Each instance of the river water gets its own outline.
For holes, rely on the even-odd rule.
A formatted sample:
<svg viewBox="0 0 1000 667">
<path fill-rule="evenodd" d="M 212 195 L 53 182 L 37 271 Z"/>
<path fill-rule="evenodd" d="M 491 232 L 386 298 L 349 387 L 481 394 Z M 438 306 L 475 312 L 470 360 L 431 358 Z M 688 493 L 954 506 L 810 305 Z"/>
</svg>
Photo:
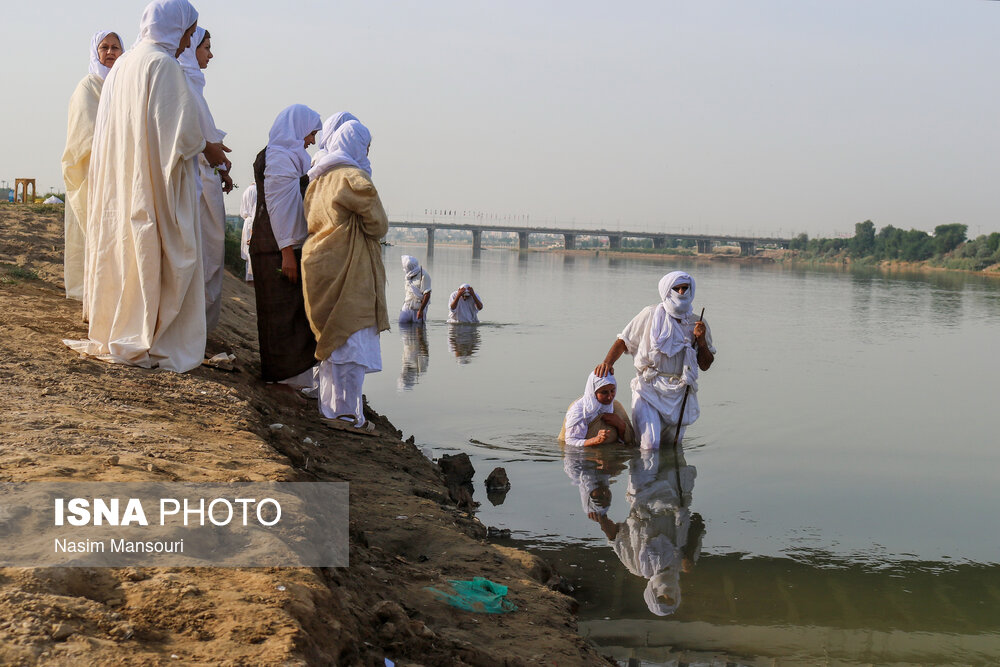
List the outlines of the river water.
<svg viewBox="0 0 1000 667">
<path fill-rule="evenodd" d="M 370 402 L 432 457 L 466 451 L 474 464 L 478 517 L 488 526 L 511 529 L 511 541 L 553 561 L 580 601 L 580 631 L 621 661 L 635 657 L 642 665 L 728 661 L 738 664 L 1000 664 L 1000 504 L 997 389 L 1000 384 L 1000 283 L 958 274 L 884 274 L 721 262 L 483 249 L 474 259 L 470 247 L 439 247 L 429 261 L 422 246 L 394 246 L 385 250 L 391 316 L 403 300 L 402 253 L 423 259 L 434 285 L 427 327 L 382 334 L 383 373 L 367 376 L 365 392 Z M 718 352 L 714 366 L 699 379 L 700 420 L 688 429 L 680 462 L 667 450 L 653 456 L 605 448 L 566 460 L 556 439 L 564 413 L 630 317 L 658 299 L 656 284 L 664 272 L 684 268 L 696 278 L 695 310 L 704 308 Z M 486 304 L 478 327 L 446 324 L 448 294 L 468 281 Z M 495 466 L 505 467 L 513 487 L 501 505 L 488 500 L 482 481 Z M 631 356 L 616 363 L 620 401 L 630 405 Z M 581 486 L 611 497 L 606 513 L 586 509 Z M 677 502 L 677 472 L 688 495 Z"/>
</svg>

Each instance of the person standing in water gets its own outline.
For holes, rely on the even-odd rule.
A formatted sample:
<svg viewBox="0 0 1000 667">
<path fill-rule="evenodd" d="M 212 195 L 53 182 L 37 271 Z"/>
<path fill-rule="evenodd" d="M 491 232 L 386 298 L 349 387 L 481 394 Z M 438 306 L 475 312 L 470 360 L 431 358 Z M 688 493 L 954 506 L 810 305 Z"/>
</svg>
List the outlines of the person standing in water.
<svg viewBox="0 0 1000 667">
<path fill-rule="evenodd" d="M 467 283 L 460 286 L 458 290 L 452 293 L 449 299 L 449 312 L 448 323 L 479 323 L 478 313 L 483 307 L 483 303 L 470 284 Z"/>
<path fill-rule="evenodd" d="M 401 259 L 405 276 L 404 293 L 404 300 L 399 317 L 399 324 L 416 323 L 422 323 L 426 321 L 426 313 L 430 298 L 431 290 L 431 279 L 429 275 L 421 266 L 417 258 L 404 254 Z"/>
<path fill-rule="evenodd" d="M 659 283 L 660 303 L 646 307 L 630 321 L 594 372 L 600 378 L 614 373 L 613 364 L 626 352 L 633 355 L 636 377 L 631 381 L 632 397 L 632 416 L 642 449 L 654 449 L 672 443 L 680 425 L 677 445 L 682 440 L 686 426 L 694 422 L 700 414 L 697 396 L 698 370 L 707 371 L 713 363 L 716 351 L 712 343 L 711 331 L 707 323 L 696 318 L 692 307 L 695 291 L 695 281 L 689 274 L 677 270 L 664 276 Z M 679 415 L 683 403 L 685 415 Z M 683 397 L 688 394 L 686 404 Z"/>
</svg>

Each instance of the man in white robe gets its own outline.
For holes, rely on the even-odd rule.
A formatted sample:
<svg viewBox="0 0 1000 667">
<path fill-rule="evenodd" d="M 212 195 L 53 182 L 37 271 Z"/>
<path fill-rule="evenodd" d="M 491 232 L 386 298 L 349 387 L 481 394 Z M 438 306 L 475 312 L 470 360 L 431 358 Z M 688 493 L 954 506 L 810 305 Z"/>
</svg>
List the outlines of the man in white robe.
<svg viewBox="0 0 1000 667">
<path fill-rule="evenodd" d="M 633 355 L 636 377 L 631 380 L 633 423 L 643 449 L 658 449 L 662 444 L 681 443 L 686 427 L 697 419 L 700 413 L 697 396 L 698 370 L 707 371 L 713 362 L 716 351 L 712 343 L 711 331 L 706 322 L 694 316 L 692 305 L 695 291 L 694 279 L 686 272 L 676 271 L 663 276 L 658 284 L 661 303 L 644 308 L 624 329 L 610 349 L 604 361 L 595 368 L 595 374 L 602 377 L 614 372 L 613 365 L 625 352 Z"/>
<path fill-rule="evenodd" d="M 92 37 L 90 47 L 90 59 L 88 75 L 80 81 L 70 99 L 68 116 L 67 139 L 62 161 L 63 176 L 66 190 L 64 261 L 64 282 L 67 298 L 82 299 L 85 249 L 85 225 L 87 218 L 87 179 L 90 163 L 94 129 L 100 98 L 105 79 L 123 50 L 123 44 L 117 33 L 109 31 L 100 31 Z"/>
<path fill-rule="evenodd" d="M 89 341 L 65 341 L 72 348 L 108 361 L 182 372 L 195 368 L 203 361 L 206 338 L 205 308 L 195 158 L 205 147 L 196 104 L 176 57 L 188 46 L 197 21 L 197 12 L 187 0 L 155 0 L 146 7 L 141 21 L 139 39 L 132 50 L 119 59 L 105 83 L 96 123 L 90 182 L 84 299 L 89 318 Z M 224 158 L 213 153 L 209 162 L 222 163 Z"/>
<path fill-rule="evenodd" d="M 241 237 L 241 257 L 246 263 L 245 282 L 253 282 L 253 277 L 252 266 L 249 251 L 249 245 L 252 234 L 254 218 L 256 213 L 257 201 L 257 192 L 256 183 L 253 183 L 243 191 L 241 202 L 240 216 L 244 219 Z"/>
</svg>

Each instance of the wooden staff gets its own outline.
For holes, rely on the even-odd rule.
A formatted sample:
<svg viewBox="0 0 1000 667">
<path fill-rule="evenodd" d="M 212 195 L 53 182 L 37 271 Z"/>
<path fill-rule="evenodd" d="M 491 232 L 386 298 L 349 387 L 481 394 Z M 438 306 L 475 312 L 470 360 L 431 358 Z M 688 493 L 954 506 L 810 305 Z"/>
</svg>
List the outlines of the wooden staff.
<svg viewBox="0 0 1000 667">
<path fill-rule="evenodd" d="M 684 508 L 683 490 L 681 484 L 678 450 L 678 444 L 684 412 L 690 389 L 690 385 L 686 385 L 676 429 L 675 436 L 673 443 L 673 453 L 675 458 L 674 463 L 675 473 L 679 498 L 679 507 Z M 702 322 L 705 310 L 703 307 L 698 322 Z"/>
</svg>

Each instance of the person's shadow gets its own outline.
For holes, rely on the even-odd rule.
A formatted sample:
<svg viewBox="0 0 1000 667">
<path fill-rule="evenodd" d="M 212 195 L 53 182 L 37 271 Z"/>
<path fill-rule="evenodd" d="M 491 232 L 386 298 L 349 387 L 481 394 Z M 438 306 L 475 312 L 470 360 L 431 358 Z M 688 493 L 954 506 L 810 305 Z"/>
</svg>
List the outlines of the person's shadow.
<svg viewBox="0 0 1000 667">
<path fill-rule="evenodd" d="M 429 362 L 429 348 L 426 336 L 426 328 L 423 324 L 409 323 L 400 323 L 399 328 L 402 341 L 402 359 L 400 375 L 397 385 L 399 390 L 411 390 L 419 380 L 419 376 L 427 370 Z"/>
</svg>

